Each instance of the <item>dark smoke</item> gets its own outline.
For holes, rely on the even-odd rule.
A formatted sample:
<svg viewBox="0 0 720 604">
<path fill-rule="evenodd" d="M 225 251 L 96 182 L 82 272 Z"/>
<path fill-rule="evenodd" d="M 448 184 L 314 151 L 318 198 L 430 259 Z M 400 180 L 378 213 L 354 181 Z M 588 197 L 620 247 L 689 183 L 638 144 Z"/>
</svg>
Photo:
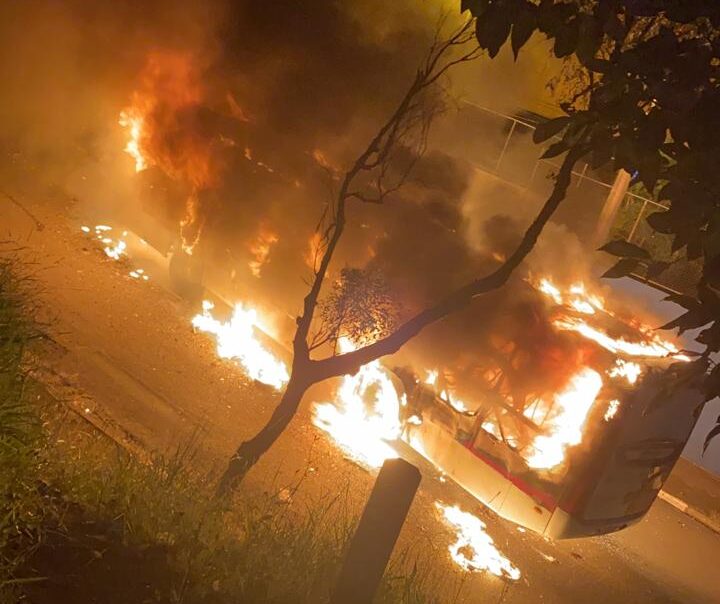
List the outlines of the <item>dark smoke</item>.
<svg viewBox="0 0 720 604">
<path fill-rule="evenodd" d="M 305 257 L 318 217 L 337 183 L 333 176 L 359 152 L 404 93 L 435 32 L 438 8 L 416 0 L 349 2 L 338 0 L 275 1 L 154 1 L 104 2 L 30 0 L 4 3 L 0 11 L 0 75 L 5 90 L 0 105 L 4 172 L 22 165 L 95 212 L 150 213 L 176 232 L 189 195 L 195 190 L 203 223 L 200 244 L 209 271 L 239 298 L 272 300 L 290 314 L 297 312 L 309 272 Z M 350 226 L 334 267 L 371 265 L 381 270 L 408 313 L 420 309 L 452 288 L 497 266 L 498 259 L 510 253 L 542 201 L 542 196 L 507 184 L 474 167 L 473 144 L 502 141 L 503 133 L 459 131 L 453 105 L 435 127 L 429 152 L 420 160 L 408 185 L 382 207 L 355 205 L 350 209 Z M 549 331 L 545 308 L 521 277 L 528 271 L 555 272 L 560 280 L 590 273 L 578 239 L 561 226 L 553 226 L 522 273 L 503 289 L 427 331 L 408 351 L 425 366 L 455 366 L 473 383 L 491 348 L 515 341 L 520 349 L 517 371 L 528 384 L 577 364 L 578 349 Z M 117 124 L 119 112 L 131 102 L 151 55 L 165 52 L 191 55 L 202 89 L 202 99 L 179 112 L 160 105 L 156 115 L 168 156 L 181 157 L 189 141 L 224 141 L 214 162 L 219 175 L 199 185 L 175 174 L 179 161 L 134 175 L 131 159 L 122 151 L 126 136 Z M 536 90 L 547 60 L 546 48 L 539 45 L 517 69 L 507 56 L 465 67 L 451 91 L 509 112 L 524 108 L 523 90 Z M 249 266 L 253 240 L 275 238 L 258 280 Z"/>
</svg>

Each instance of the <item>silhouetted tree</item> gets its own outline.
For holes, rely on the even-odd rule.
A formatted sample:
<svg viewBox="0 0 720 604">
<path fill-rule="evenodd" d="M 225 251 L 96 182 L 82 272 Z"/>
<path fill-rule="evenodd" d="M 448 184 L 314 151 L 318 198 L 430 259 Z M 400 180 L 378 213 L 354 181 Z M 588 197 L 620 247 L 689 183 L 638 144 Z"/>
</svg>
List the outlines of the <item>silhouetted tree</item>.
<svg viewBox="0 0 720 604">
<path fill-rule="evenodd" d="M 557 173 L 554 189 L 513 253 L 495 271 L 471 280 L 379 338 L 352 351 L 317 359 L 311 358 L 312 341 L 311 330 L 331 261 L 346 228 L 346 212 L 349 203 L 382 204 L 388 195 L 402 186 L 413 167 L 414 161 L 407 161 L 409 146 L 415 158 L 423 154 L 429 123 L 439 110 L 436 94 L 436 84 L 455 65 L 473 60 L 481 54 L 477 45 L 472 43 L 475 24 L 471 20 L 447 39 L 436 39 L 409 88 L 394 111 L 342 178 L 333 203 L 325 212 L 318 231 L 320 243 L 317 250 L 314 274 L 300 314 L 297 318 L 297 327 L 293 342 L 293 358 L 289 381 L 277 407 L 266 424 L 254 438 L 242 443 L 230 461 L 219 485 L 219 493 L 227 493 L 242 479 L 248 470 L 272 445 L 285 429 L 295 414 L 305 392 L 311 385 L 332 377 L 355 373 L 364 364 L 395 352 L 427 326 L 471 303 L 473 299 L 501 287 L 531 251 L 543 229 L 564 197 L 571 180 L 573 164 L 587 151 L 581 134 L 566 154 Z"/>
<path fill-rule="evenodd" d="M 703 267 L 692 294 L 672 294 L 667 299 L 684 307 L 686 312 L 662 327 L 682 331 L 703 327 L 698 339 L 707 348 L 691 363 L 679 363 L 670 368 L 669 377 L 675 388 L 692 381 L 703 383 L 705 403 L 720 394 L 720 366 L 710 357 L 720 349 L 720 171 L 718 167 L 720 148 L 720 3 L 712 0 L 462 0 L 462 9 L 476 17 L 476 35 L 481 46 L 493 57 L 509 39 L 515 56 L 536 31 L 552 39 L 555 56 L 566 59 L 570 68 L 566 73 L 576 80 L 570 96 L 562 106 L 567 115 L 545 123 L 536 130 L 535 141 L 554 139 L 544 156 L 551 157 L 580 150 L 594 169 L 608 164 L 633 174 L 668 209 L 647 215 L 646 221 L 654 231 L 672 238 L 672 252 L 686 251 L 680 261 L 695 260 Z M 650 280 L 660 275 L 671 266 L 666 259 L 654 258 L 652 252 L 623 240 L 609 242 L 602 250 L 621 258 L 605 275 L 613 278 L 638 273 Z M 704 442 L 720 434 L 720 420 Z"/>
</svg>

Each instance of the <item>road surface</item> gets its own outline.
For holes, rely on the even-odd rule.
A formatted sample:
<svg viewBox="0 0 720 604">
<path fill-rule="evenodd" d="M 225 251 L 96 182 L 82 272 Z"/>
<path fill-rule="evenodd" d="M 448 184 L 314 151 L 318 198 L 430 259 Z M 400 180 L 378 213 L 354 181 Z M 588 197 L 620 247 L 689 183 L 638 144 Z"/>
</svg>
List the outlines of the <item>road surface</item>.
<svg viewBox="0 0 720 604">
<path fill-rule="evenodd" d="M 221 464 L 240 441 L 255 432 L 270 414 L 277 397 L 270 388 L 249 381 L 237 367 L 217 359 L 211 339 L 190 329 L 190 317 L 198 310 L 165 289 L 159 275 L 150 274 L 150 281 L 137 281 L 128 275 L 130 268 L 105 257 L 78 229 L 87 218 L 75 203 L 14 190 L 14 194 L 44 225 L 42 232 L 19 207 L 0 200 L 0 241 L 30 267 L 38 286 L 38 301 L 54 342 L 45 362 L 54 389 L 80 411 L 132 445 L 155 451 L 170 450 L 199 430 L 203 456 L 212 463 Z M 520 603 L 720 603 L 720 582 L 717 578 L 720 537 L 660 500 L 641 523 L 615 535 L 553 544 L 493 515 L 453 484 L 441 482 L 429 466 L 423 464 L 423 483 L 401 538 L 434 557 L 438 569 L 457 573 L 447 553 L 454 536 L 437 518 L 433 503 L 437 500 L 457 504 L 481 517 L 499 549 L 522 571 L 520 581 L 508 583 L 486 572 L 466 575 L 462 601 Z M 247 488 L 287 485 L 308 467 L 314 469 L 304 479 L 302 490 L 308 498 L 336 491 L 339 484 L 348 484 L 359 505 L 368 495 L 374 476 L 350 462 L 309 423 L 309 396 L 293 425 L 250 475 Z M 322 391 L 315 393 L 315 400 L 328 394 Z"/>
</svg>

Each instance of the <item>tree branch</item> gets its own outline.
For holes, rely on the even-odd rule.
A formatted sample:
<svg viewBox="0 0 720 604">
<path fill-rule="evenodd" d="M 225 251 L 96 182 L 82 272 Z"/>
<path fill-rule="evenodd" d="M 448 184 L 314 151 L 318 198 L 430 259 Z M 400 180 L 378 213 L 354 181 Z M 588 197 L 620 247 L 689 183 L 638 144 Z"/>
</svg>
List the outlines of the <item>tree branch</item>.
<svg viewBox="0 0 720 604">
<path fill-rule="evenodd" d="M 475 58 L 479 53 L 478 47 L 474 47 L 472 51 L 465 53 L 458 58 L 443 63 L 442 60 L 449 51 L 468 42 L 473 39 L 473 21 L 469 20 L 444 42 L 433 44 L 423 67 L 419 69 L 413 82 L 392 115 L 380 129 L 350 169 L 345 173 L 337 195 L 332 218 L 322 236 L 322 240 L 326 242 L 323 253 L 314 275 L 310 289 L 303 302 L 303 310 L 296 320 L 297 328 L 293 343 L 295 363 L 310 364 L 308 338 L 321 290 L 333 256 L 345 228 L 346 202 L 353 197 L 358 197 L 357 193 L 351 193 L 355 179 L 360 173 L 371 170 L 384 162 L 403 134 L 408 116 L 412 119 L 414 104 L 422 93 L 442 76 L 452 66 Z"/>
<path fill-rule="evenodd" d="M 429 325 L 470 303 L 476 297 L 497 289 L 505 284 L 515 269 L 522 263 L 532 250 L 544 228 L 564 198 L 571 181 L 572 169 L 584 152 L 576 146 L 569 151 L 561 164 L 553 190 L 543 207 L 525 233 L 519 245 L 510 257 L 498 268 L 488 275 L 470 282 L 451 293 L 435 305 L 424 310 L 406 322 L 391 334 L 369 345 L 351 352 L 312 362 L 315 371 L 325 379 L 357 371 L 360 366 L 386 355 L 395 353 L 408 341 Z"/>
</svg>

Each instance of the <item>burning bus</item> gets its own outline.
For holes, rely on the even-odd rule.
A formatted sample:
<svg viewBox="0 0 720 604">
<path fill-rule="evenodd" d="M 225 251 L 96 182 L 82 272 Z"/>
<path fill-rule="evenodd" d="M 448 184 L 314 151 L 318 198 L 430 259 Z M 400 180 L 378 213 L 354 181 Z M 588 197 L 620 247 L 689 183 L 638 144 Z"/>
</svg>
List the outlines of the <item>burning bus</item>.
<svg viewBox="0 0 720 604">
<path fill-rule="evenodd" d="M 682 451 L 696 420 L 695 410 L 702 396 L 694 383 L 676 379 L 689 358 L 671 342 L 661 338 L 634 318 L 619 313 L 580 283 L 561 289 L 546 278 L 525 281 L 526 294 L 543 307 L 535 320 L 549 330 L 538 350 L 536 337 L 524 338 L 512 334 L 490 336 L 479 348 L 480 362 L 475 362 L 472 383 L 459 379 L 462 372 L 457 368 L 422 370 L 407 365 L 384 367 L 377 361 L 344 379 L 335 402 L 316 405 L 314 421 L 351 457 L 363 465 L 378 467 L 385 458 L 399 455 L 390 445 L 403 440 L 464 489 L 506 519 L 554 539 L 586 537 L 618 531 L 641 519 L 648 511 Z"/>
<path fill-rule="evenodd" d="M 678 347 L 606 301 L 588 285 L 573 280 L 538 277 L 531 272 L 512 281 L 504 299 L 488 296 L 483 330 L 471 327 L 472 317 L 465 312 L 439 328 L 463 355 L 439 370 L 425 364 L 426 354 L 413 354 L 419 347 L 434 348 L 431 339 L 409 346 L 410 354 L 371 363 L 341 381 L 335 401 L 314 405 L 314 423 L 360 464 L 375 467 L 408 443 L 460 486 L 505 518 L 552 538 L 584 537 L 619 530 L 645 515 L 681 452 L 695 421 L 694 409 L 700 397 L 691 383 L 672 388 L 672 370 L 689 360 Z M 176 289 L 199 304 L 207 290 L 232 304 L 244 299 L 227 322 L 214 317 L 212 303 L 206 301 L 192 325 L 216 337 L 220 356 L 238 359 L 250 376 L 279 390 L 289 378 L 280 348 L 270 343 L 256 311 L 281 326 L 274 331 L 281 341 L 292 330 L 292 288 L 285 271 L 273 271 L 273 266 L 313 266 L 313 224 L 292 221 L 297 215 L 316 219 L 321 192 L 311 190 L 309 171 L 321 169 L 333 179 L 334 167 L 320 151 L 307 153 L 293 165 L 271 166 L 267 159 L 281 142 L 253 124 L 231 96 L 224 99 L 224 111 L 208 110 L 187 57 L 156 57 L 149 59 L 148 77 L 163 69 L 163 90 L 153 85 L 138 94 L 119 119 L 128 136 L 126 149 L 150 199 L 145 205 L 162 226 L 139 225 L 140 234 L 168 257 L 170 278 Z M 450 217 L 425 179 L 424 188 L 410 182 L 416 199 L 406 214 L 394 207 L 386 210 L 404 230 L 424 212 L 435 236 L 458 246 L 455 229 L 462 213 Z M 361 265 L 387 265 L 392 254 L 404 260 L 408 247 L 390 251 L 392 236 L 378 242 L 360 238 L 363 257 L 345 258 Z M 490 256 L 477 261 L 468 250 L 449 247 L 455 269 L 478 272 L 479 262 L 499 262 L 503 254 L 500 240 Z M 243 249 L 209 245 L 203 230 L 233 230 L 239 223 L 242 232 L 231 232 Z M 242 207 L 271 207 L 275 198 L 283 198 L 283 215 L 246 219 Z M 212 209 L 222 205 L 226 212 L 238 211 L 243 220 L 217 219 Z M 294 224 L 278 235 L 277 221 Z M 162 232 L 171 232 L 161 244 L 152 239 Z M 496 221 L 491 225 L 496 236 L 505 223 Z M 437 163 L 435 173 L 447 172 L 447 164 Z"/>
<path fill-rule="evenodd" d="M 546 295 L 550 319 L 559 336 L 570 338 L 582 353 L 582 362 L 554 390 L 549 379 L 533 385 L 551 389 L 518 391 L 512 387 L 513 349 L 502 362 L 494 361 L 483 376 L 483 396 L 474 404 L 455 399 L 434 370 L 423 379 L 405 368 L 395 369 L 407 394 L 407 441 L 419 444 L 419 451 L 460 485 L 505 518 L 552 538 L 583 537 L 617 531 L 637 521 L 647 512 L 682 451 L 696 420 L 694 410 L 701 397 L 692 384 L 673 388 L 673 364 L 680 366 L 689 359 L 668 341 L 663 340 L 640 324 L 628 322 L 615 314 L 600 297 L 588 294 L 585 287 L 579 284 L 562 291 L 545 278 L 531 286 Z"/>
</svg>

